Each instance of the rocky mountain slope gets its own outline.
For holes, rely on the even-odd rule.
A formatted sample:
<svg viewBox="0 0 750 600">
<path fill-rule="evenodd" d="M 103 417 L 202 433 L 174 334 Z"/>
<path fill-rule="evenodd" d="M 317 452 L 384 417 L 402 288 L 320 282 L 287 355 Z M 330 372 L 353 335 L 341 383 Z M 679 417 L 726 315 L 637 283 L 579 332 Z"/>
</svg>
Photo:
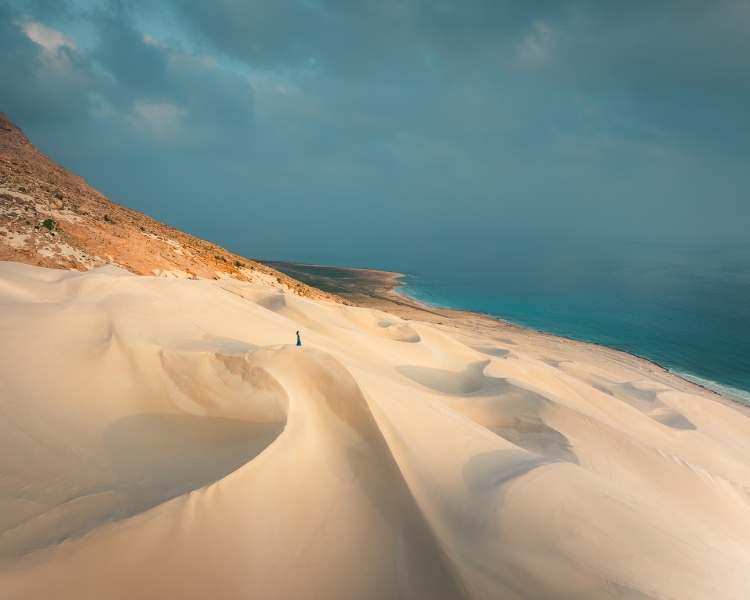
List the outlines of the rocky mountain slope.
<svg viewBox="0 0 750 600">
<path fill-rule="evenodd" d="M 4 114 L 0 112 L 0 260 L 11 261 L 52 268 L 84 271 L 105 264 L 114 264 L 141 275 L 188 278 L 228 278 L 285 288 L 301 296 L 349 304 L 345 300 L 302 283 L 274 269 L 232 253 L 219 246 L 196 238 L 110 200 L 87 184 L 82 178 L 68 171 L 37 150 L 18 127 Z"/>
</svg>

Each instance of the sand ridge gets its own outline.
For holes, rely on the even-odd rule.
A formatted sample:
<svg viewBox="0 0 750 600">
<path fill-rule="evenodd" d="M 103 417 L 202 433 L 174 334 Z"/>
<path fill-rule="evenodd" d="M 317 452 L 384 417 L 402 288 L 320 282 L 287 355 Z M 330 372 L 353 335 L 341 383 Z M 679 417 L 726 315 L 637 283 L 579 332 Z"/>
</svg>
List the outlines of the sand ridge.
<svg viewBox="0 0 750 600">
<path fill-rule="evenodd" d="M 110 265 L 78 273 L 0 262 L 0 430 L 0 597 L 17 598 L 529 598 L 631 598 L 742 599 L 750 588 L 750 418 L 740 410 L 670 384 L 666 379 L 588 345 L 557 345 L 519 331 L 462 328 L 404 319 L 389 313 L 302 298 L 280 288 L 232 280 L 191 280 L 136 276 Z M 304 346 L 293 346 L 298 329 Z"/>
</svg>

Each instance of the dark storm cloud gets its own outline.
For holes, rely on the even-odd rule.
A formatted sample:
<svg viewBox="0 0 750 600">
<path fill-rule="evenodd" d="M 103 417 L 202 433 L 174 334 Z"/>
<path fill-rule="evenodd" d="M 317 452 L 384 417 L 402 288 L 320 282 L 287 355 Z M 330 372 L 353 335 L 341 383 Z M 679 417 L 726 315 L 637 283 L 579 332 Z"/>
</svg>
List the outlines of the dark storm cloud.
<svg viewBox="0 0 750 600">
<path fill-rule="evenodd" d="M 563 96 L 576 96 L 589 107 L 585 127 L 605 126 L 609 133 L 639 139 L 648 138 L 647 132 L 674 137 L 675 143 L 690 145 L 695 152 L 750 152 L 750 119 L 744 107 L 750 86 L 750 22 L 750 4 L 733 0 L 710 3 L 689 1 L 678 3 L 645 1 L 605 3 L 590 1 L 551 2 L 455 1 L 326 1 L 262 0 L 254 2 L 189 0 L 172 6 L 194 34 L 210 46 L 262 69 L 309 69 L 329 86 L 346 77 L 351 95 L 374 96 L 379 108 L 367 107 L 368 98 L 355 98 L 358 107 L 365 107 L 373 122 L 390 116 L 391 98 L 406 101 L 395 109 L 400 129 L 416 127 L 434 112 L 436 121 L 423 123 L 428 136 L 466 127 L 473 132 L 488 124 L 492 130 L 499 106 L 504 121 L 553 121 L 548 127 L 581 129 L 580 115 Z M 531 123 L 523 123 L 519 136 L 539 139 Z M 466 116 L 459 106 L 473 107 L 475 101 L 485 102 L 484 109 Z M 429 95 L 420 108 L 409 111 L 409 98 Z M 551 101 L 544 105 L 529 95 L 547 96 Z M 339 94 L 322 102 L 338 102 Z M 606 118 L 610 106 L 617 113 Z"/>
<path fill-rule="evenodd" d="M 96 11 L 92 19 L 102 43 L 91 53 L 90 60 L 104 69 L 112 76 L 117 85 L 119 94 L 112 94 L 111 99 L 115 102 L 131 103 L 134 99 L 142 96 L 157 99 L 174 99 L 180 93 L 168 70 L 169 50 L 165 47 L 145 42 L 142 33 L 135 30 L 131 21 L 126 14 L 108 14 L 102 9 Z"/>
<path fill-rule="evenodd" d="M 0 3 L 0 45 L 1 105 L 45 147 L 118 200 L 223 243 L 241 240 L 255 253 L 304 253 L 310 244 L 373 245 L 384 236 L 496 236 L 741 240 L 746 236 L 750 163 L 750 5 L 743 0 L 683 1 L 632 0 L 628 2 L 481 0 L 142 0 L 112 1 Z M 243 236 L 248 221 L 258 230 L 250 243 Z"/>
<path fill-rule="evenodd" d="M 414 66 L 410 59 L 423 58 L 425 52 L 432 52 L 443 66 L 459 69 L 474 65 L 507 68 L 515 64 L 518 52 L 529 61 L 547 64 L 547 71 L 563 69 L 565 75 L 625 77 L 645 80 L 666 77 L 665 83 L 736 81 L 736 76 L 750 73 L 748 61 L 742 59 L 750 48 L 748 33 L 750 7 L 743 0 L 722 0 L 712 3 L 688 1 L 679 3 L 647 0 L 606 3 L 591 1 L 546 2 L 490 1 L 475 0 L 459 1 L 390 0 L 338 1 L 259 0 L 252 2 L 187 0 L 174 3 L 174 9 L 217 47 L 261 66 L 292 65 L 315 59 L 332 68 L 356 65 L 359 72 L 394 59 L 404 66 Z"/>
</svg>

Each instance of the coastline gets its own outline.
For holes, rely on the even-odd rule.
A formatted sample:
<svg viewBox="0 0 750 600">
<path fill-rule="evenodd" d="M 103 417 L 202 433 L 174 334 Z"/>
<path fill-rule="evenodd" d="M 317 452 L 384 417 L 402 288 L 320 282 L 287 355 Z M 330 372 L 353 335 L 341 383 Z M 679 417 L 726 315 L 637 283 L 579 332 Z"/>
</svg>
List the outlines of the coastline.
<svg viewBox="0 0 750 600">
<path fill-rule="evenodd" d="M 724 395 L 701 384 L 690 380 L 651 360 L 595 342 L 584 341 L 523 327 L 498 318 L 476 312 L 432 307 L 410 297 L 398 289 L 406 284 L 402 279 L 406 274 L 388 271 L 262 260 L 258 261 L 272 267 L 315 287 L 341 296 L 359 306 L 383 311 L 405 319 L 429 322 L 438 327 L 469 337 L 489 337 L 500 341 L 510 341 L 515 345 L 533 346 L 543 360 L 545 351 L 564 354 L 573 350 L 596 355 L 657 380 L 661 379 L 667 384 L 686 393 L 697 394 L 729 406 L 750 417 L 750 405 L 740 400 Z M 509 340 L 497 335 L 508 336 Z"/>
</svg>

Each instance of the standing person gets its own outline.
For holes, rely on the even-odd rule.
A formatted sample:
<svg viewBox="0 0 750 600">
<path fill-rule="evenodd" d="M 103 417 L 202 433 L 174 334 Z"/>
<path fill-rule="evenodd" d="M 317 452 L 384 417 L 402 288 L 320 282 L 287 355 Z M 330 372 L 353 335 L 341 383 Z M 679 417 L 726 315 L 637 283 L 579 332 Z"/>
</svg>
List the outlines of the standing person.
<svg viewBox="0 0 750 600">
<path fill-rule="evenodd" d="M 297 342 L 296 344 L 297 346 L 301 346 L 302 345 L 301 343 L 300 334 L 298 330 L 296 333 L 297 338 Z"/>
</svg>

